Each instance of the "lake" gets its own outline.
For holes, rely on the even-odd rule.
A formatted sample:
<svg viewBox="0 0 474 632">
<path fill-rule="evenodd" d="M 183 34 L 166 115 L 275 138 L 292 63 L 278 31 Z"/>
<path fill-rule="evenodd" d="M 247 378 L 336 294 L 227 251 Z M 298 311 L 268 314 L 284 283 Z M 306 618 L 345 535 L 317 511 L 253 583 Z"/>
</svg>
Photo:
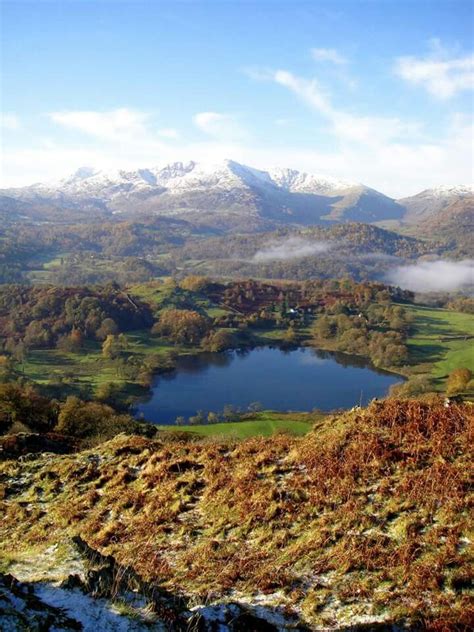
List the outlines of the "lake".
<svg viewBox="0 0 474 632">
<path fill-rule="evenodd" d="M 260 347 L 250 350 L 241 350 L 218 353 L 201 353 L 197 355 L 178 357 L 176 371 L 158 376 L 153 383 L 151 396 L 136 407 L 136 415 L 154 423 L 172 424 L 179 415 L 187 419 L 199 410 L 221 412 L 226 404 L 246 409 L 250 403 L 258 402 L 266 409 L 285 411 L 309 411 L 315 408 L 325 411 L 367 403 L 371 398 L 385 396 L 390 386 L 401 381 L 400 377 L 375 369 L 369 362 L 357 357 L 307 348 L 287 350 L 269 347 Z"/>
</svg>

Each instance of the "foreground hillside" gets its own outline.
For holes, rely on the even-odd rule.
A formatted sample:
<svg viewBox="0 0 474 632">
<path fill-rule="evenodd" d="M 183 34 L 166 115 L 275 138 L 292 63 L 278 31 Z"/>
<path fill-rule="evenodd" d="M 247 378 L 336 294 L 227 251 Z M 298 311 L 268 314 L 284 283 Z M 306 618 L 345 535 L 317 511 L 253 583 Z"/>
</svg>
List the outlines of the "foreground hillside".
<svg viewBox="0 0 474 632">
<path fill-rule="evenodd" d="M 104 629 L 140 629 L 140 617 L 153 617 L 153 607 L 144 608 L 147 599 L 157 612 L 154 629 L 213 630 L 339 629 L 377 622 L 430 630 L 469 630 L 474 617 L 469 594 L 470 545 L 468 501 L 474 415 L 471 405 L 389 400 L 318 422 L 310 433 L 301 439 L 282 435 L 235 442 L 220 440 L 149 439 L 122 435 L 89 451 L 66 455 L 46 454 L 2 462 L 1 542 L 4 571 L 32 584 L 31 590 L 51 606 L 63 605 L 69 618 L 84 616 L 76 604 L 91 596 L 115 601 L 115 610 L 134 615 L 133 621 Z M 137 607 L 126 588 L 134 589 L 146 597 Z M 7 620 L 8 607 L 0 600 L 0 616 Z M 95 562 L 94 573 L 79 558 Z"/>
</svg>

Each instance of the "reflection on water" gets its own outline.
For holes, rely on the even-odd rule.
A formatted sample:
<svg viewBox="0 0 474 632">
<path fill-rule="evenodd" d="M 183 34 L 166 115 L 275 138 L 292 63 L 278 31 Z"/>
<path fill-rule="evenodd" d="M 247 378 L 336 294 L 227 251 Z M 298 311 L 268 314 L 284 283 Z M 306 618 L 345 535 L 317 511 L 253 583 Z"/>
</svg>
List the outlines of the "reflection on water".
<svg viewBox="0 0 474 632">
<path fill-rule="evenodd" d="M 349 407 L 361 403 L 367 403 L 371 398 L 385 395 L 391 385 L 396 383 L 401 379 L 388 373 L 377 370 L 363 358 L 308 348 L 286 349 L 262 347 L 221 353 L 206 352 L 193 356 L 185 356 L 178 358 L 176 371 L 156 377 L 151 396 L 137 407 L 137 414 L 156 423 L 172 424 L 178 415 L 188 418 L 198 411 L 222 411 L 227 404 L 245 409 L 250 403 L 258 401 L 266 408 L 277 410 L 311 410 L 315 408 L 326 410 Z"/>
</svg>

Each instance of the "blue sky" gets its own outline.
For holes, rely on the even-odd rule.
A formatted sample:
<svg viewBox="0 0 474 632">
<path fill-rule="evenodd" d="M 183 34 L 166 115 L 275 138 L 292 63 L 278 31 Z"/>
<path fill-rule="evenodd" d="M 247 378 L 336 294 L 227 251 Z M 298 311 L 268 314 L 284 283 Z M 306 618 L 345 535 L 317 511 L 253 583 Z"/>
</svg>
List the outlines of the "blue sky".
<svg viewBox="0 0 474 632">
<path fill-rule="evenodd" d="M 468 182 L 472 177 L 473 3 L 467 0 L 288 1 L 197 1 L 179 2 L 99 0 L 17 2 L 2 1 L 2 141 L 3 185 L 14 186 L 63 177 L 84 164 L 106 169 L 143 167 L 190 159 L 214 161 L 227 157 L 258 167 L 284 166 L 361 181 L 396 197 L 440 184 Z"/>
</svg>

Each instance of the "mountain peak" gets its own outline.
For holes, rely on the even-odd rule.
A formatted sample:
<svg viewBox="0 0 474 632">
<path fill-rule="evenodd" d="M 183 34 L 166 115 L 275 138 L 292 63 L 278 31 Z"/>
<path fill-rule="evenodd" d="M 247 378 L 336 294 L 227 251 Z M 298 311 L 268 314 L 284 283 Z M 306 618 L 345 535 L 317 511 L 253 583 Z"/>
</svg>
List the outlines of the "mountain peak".
<svg viewBox="0 0 474 632">
<path fill-rule="evenodd" d="M 81 180 L 86 179 L 95 175 L 98 173 L 98 170 L 92 167 L 86 166 L 84 166 L 79 168 L 74 172 L 70 178 L 72 180 Z"/>
</svg>

